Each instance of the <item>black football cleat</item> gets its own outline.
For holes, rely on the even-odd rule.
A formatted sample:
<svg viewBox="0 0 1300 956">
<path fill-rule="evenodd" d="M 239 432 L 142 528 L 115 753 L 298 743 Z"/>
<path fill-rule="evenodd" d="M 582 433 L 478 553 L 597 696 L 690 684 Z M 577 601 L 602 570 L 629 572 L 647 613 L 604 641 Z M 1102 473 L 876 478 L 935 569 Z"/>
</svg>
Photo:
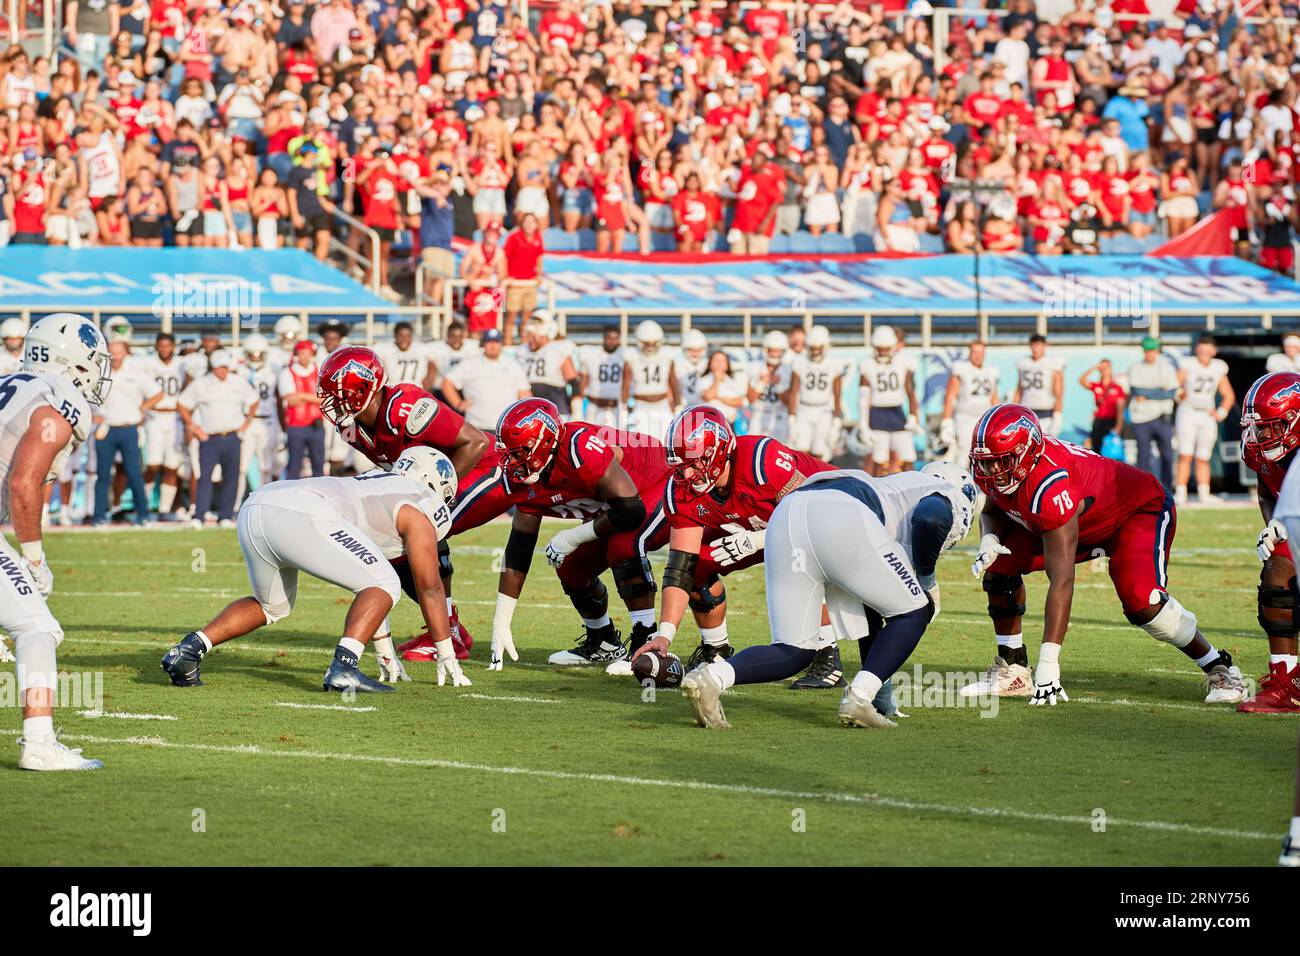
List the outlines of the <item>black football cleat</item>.
<svg viewBox="0 0 1300 956">
<path fill-rule="evenodd" d="M 843 687 L 848 683 L 844 679 L 839 651 L 835 643 L 818 651 L 805 674 L 790 684 L 788 689 L 801 690 L 822 690 Z"/>
<path fill-rule="evenodd" d="M 165 654 L 161 661 L 161 667 L 169 676 L 174 686 L 183 687 L 204 686 L 200 676 L 200 664 L 207 651 L 203 642 L 196 633 L 191 632 Z"/>
<path fill-rule="evenodd" d="M 712 645 L 701 642 L 692 653 L 686 664 L 685 671 L 689 672 L 702 665 L 721 659 L 728 659 L 734 654 L 734 650 L 729 643 Z"/>
<path fill-rule="evenodd" d="M 658 629 L 653 625 L 633 624 L 627 648 L 627 657 L 632 657 L 636 652 L 641 647 L 653 637 Z"/>
<path fill-rule="evenodd" d="M 608 665 L 625 659 L 629 656 L 626 647 L 622 642 L 620 633 L 612 626 L 585 632 L 583 639 L 578 645 L 571 649 L 554 653 L 548 659 L 548 664 L 564 666 Z"/>
<path fill-rule="evenodd" d="M 323 681 L 323 690 L 342 692 L 392 692 L 396 688 L 370 678 L 359 669 L 357 658 L 339 647 Z"/>
</svg>

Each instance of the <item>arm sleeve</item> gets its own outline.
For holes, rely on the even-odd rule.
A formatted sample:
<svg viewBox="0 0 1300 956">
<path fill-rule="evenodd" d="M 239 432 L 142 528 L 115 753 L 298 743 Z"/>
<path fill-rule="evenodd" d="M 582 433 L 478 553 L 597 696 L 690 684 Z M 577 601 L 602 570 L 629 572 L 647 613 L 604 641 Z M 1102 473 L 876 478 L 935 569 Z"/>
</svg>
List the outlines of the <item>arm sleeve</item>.
<svg viewBox="0 0 1300 956">
<path fill-rule="evenodd" d="M 921 581 L 922 585 L 928 589 L 934 586 L 937 561 L 953 525 L 953 514 L 951 504 L 943 495 L 930 495 L 920 501 L 914 509 L 911 518 L 913 566 Z"/>
</svg>

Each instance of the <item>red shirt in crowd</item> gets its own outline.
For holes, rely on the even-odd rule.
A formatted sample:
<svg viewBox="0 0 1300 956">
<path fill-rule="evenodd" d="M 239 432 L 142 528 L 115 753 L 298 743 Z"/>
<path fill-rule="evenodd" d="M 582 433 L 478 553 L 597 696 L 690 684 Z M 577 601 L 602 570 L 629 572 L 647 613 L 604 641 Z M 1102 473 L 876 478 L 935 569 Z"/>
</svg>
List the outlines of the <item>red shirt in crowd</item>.
<svg viewBox="0 0 1300 956">
<path fill-rule="evenodd" d="M 736 205 L 733 227 L 745 234 L 757 233 L 769 211 L 783 198 L 784 189 L 783 182 L 784 177 L 779 168 L 770 163 L 757 173 L 748 167 L 738 182 Z M 774 215 L 766 225 L 765 231 L 771 235 L 775 225 Z"/>
<path fill-rule="evenodd" d="M 541 230 L 534 233 L 530 240 L 521 229 L 516 229 L 508 235 L 503 244 L 503 249 L 507 263 L 507 274 L 510 279 L 530 280 L 537 279 L 540 273 L 540 263 L 544 250 Z"/>
<path fill-rule="evenodd" d="M 1095 418 L 1115 420 L 1118 414 L 1118 402 L 1125 397 L 1126 393 L 1122 386 L 1113 380 L 1107 384 L 1096 381 L 1089 383 L 1089 389 L 1093 395 L 1096 403 Z"/>
</svg>

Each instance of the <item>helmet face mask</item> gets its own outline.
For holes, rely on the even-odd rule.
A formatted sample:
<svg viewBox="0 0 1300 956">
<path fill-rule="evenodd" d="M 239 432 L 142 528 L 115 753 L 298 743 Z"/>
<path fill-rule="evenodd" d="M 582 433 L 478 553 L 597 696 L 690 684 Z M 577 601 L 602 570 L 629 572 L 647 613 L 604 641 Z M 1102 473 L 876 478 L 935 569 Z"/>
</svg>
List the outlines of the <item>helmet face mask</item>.
<svg viewBox="0 0 1300 956">
<path fill-rule="evenodd" d="M 458 478 L 450 459 L 443 453 L 427 446 L 414 446 L 404 450 L 393 464 L 393 471 L 404 474 L 438 494 L 449 507 L 454 503 L 458 493 Z"/>
<path fill-rule="evenodd" d="M 317 388 L 322 414 L 339 429 L 350 427 L 380 394 L 386 382 L 386 374 L 381 361 L 373 350 L 356 345 L 334 350 L 323 363 L 320 371 Z"/>
<path fill-rule="evenodd" d="M 1044 446 L 1042 431 L 1035 413 L 1023 405 L 1009 403 L 996 406 L 985 413 L 976 427 L 970 455 L 970 471 L 978 488 L 986 492 L 1013 493 L 1025 479 L 1036 464 Z"/>
<path fill-rule="evenodd" d="M 1246 392 L 1241 420 L 1243 446 L 1261 459 L 1276 462 L 1286 458 L 1300 446 L 1300 374 L 1293 372 L 1277 372 L 1264 375 Z"/>
<path fill-rule="evenodd" d="M 112 382 L 112 363 L 104 336 L 94 324 L 84 317 L 71 313 L 55 313 L 41 319 L 31 326 L 24 340 L 24 369 L 68 377 L 85 398 L 93 404 L 102 405 L 110 393 Z"/>
<path fill-rule="evenodd" d="M 693 405 L 684 410 L 675 417 L 668 429 L 666 447 L 667 462 L 672 467 L 675 478 L 683 483 L 695 494 L 704 494 L 712 491 L 728 468 L 736 442 L 734 433 L 722 413 L 710 405 Z"/>
<path fill-rule="evenodd" d="M 502 413 L 496 428 L 496 449 L 502 460 L 502 466 L 508 480 L 515 483 L 527 485 L 536 483 L 554 462 L 563 432 L 562 420 L 557 407 L 547 399 L 529 398 L 515 402 Z"/>
<path fill-rule="evenodd" d="M 637 327 L 635 335 L 639 349 L 645 354 L 650 355 L 656 354 L 664 340 L 664 332 L 660 325 L 652 320 L 643 320 Z"/>
</svg>

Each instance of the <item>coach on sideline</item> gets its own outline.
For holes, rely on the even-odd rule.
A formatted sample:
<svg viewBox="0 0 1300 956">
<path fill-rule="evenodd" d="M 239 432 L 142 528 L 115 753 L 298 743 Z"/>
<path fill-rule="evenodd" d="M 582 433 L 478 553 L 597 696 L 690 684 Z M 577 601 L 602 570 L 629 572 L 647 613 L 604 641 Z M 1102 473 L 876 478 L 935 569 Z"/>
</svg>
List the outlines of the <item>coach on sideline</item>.
<svg viewBox="0 0 1300 956">
<path fill-rule="evenodd" d="M 1147 335 L 1142 341 L 1143 360 L 1131 366 L 1127 373 L 1129 389 L 1128 416 L 1137 446 L 1137 468 L 1156 476 L 1168 492 L 1173 490 L 1172 413 L 1179 386 L 1177 369 L 1162 354 L 1160 340 Z M 1159 471 L 1152 467 L 1151 442 L 1156 444 L 1160 458 Z"/>
<path fill-rule="evenodd" d="M 222 490 L 217 519 L 222 527 L 232 527 L 241 457 L 241 437 L 254 419 L 258 403 L 258 393 L 242 376 L 231 375 L 231 356 L 225 349 L 218 349 L 209 356 L 211 371 L 191 381 L 178 396 L 178 409 L 187 432 L 199 441 L 199 477 L 193 523 L 201 525 L 211 506 L 213 494 L 213 476 L 217 465 L 222 469 Z"/>
<path fill-rule="evenodd" d="M 301 478 L 304 458 L 309 459 L 312 478 L 325 475 L 325 435 L 319 397 L 317 393 L 318 366 L 315 362 L 316 345 L 307 339 L 295 343 L 293 358 L 280 374 L 278 390 L 283 405 L 288 455 L 286 478 L 292 480 Z"/>
<path fill-rule="evenodd" d="M 532 395 L 531 388 L 523 368 L 515 358 L 503 354 L 503 336 L 499 329 L 489 329 L 483 333 L 481 340 L 482 352 L 461 362 L 444 377 L 442 389 L 452 407 L 465 417 L 470 424 L 487 431 L 495 430 L 501 413 L 514 402 Z"/>
</svg>

